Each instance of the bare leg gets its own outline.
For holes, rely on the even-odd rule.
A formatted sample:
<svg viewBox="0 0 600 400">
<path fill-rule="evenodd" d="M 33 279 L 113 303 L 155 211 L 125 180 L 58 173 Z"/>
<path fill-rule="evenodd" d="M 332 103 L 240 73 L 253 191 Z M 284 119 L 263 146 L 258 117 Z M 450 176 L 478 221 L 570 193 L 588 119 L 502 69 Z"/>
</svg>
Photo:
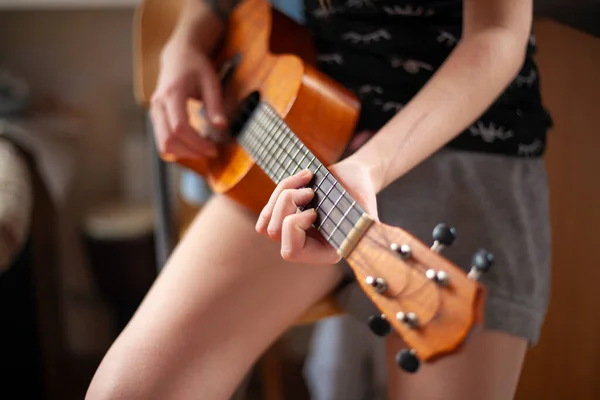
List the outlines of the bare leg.
<svg viewBox="0 0 600 400">
<path fill-rule="evenodd" d="M 513 399 L 517 386 L 527 346 L 526 340 L 497 331 L 480 331 L 472 337 L 470 341 L 461 352 L 428 365 L 423 365 L 416 374 L 406 374 L 395 365 L 395 354 L 403 347 L 401 339 L 396 335 L 388 339 L 388 352 L 389 400 L 508 400 Z"/>
<path fill-rule="evenodd" d="M 86 399 L 168 400 L 191 399 L 225 400 L 229 398 L 245 374 L 260 354 L 312 304 L 331 290 L 341 278 L 341 271 L 334 265 L 323 266 L 291 264 L 281 260 L 279 244 L 257 234 L 254 229 L 256 218 L 230 200 L 216 195 L 205 207 L 175 251 L 132 320 L 107 353 L 91 383 Z"/>
</svg>

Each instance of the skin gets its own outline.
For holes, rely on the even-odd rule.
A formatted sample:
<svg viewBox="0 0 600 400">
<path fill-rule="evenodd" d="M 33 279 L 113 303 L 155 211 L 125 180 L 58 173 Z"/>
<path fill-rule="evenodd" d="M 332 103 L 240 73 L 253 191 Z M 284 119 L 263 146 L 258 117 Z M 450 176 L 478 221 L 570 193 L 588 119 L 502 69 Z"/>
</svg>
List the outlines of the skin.
<svg viewBox="0 0 600 400">
<path fill-rule="evenodd" d="M 339 258 L 330 246 L 307 231 L 315 217 L 314 211 L 297 212 L 297 207 L 308 203 L 314 194 L 302 188 L 310 178 L 310 173 L 302 172 L 279 183 L 260 216 L 252 215 L 223 196 L 213 196 L 179 244 L 134 317 L 105 356 L 90 385 L 86 400 L 120 399 L 227 399 L 262 352 L 311 305 L 334 288 L 342 276 L 334 264 Z M 375 199 L 377 193 L 429 156 L 462 131 L 487 108 L 516 75 L 523 61 L 532 18 L 532 0 L 464 0 L 464 37 L 439 70 L 413 99 L 362 147 L 330 169 L 369 213 L 377 218 Z M 219 128 L 225 127 L 220 91 L 207 55 L 225 27 L 206 4 L 197 0 L 189 0 L 175 32 L 163 52 L 161 73 L 151 109 L 159 151 L 185 157 L 216 157 L 218 148 L 197 134 L 188 124 L 185 112 L 185 98 L 194 97 L 205 101 L 209 119 Z M 400 338 L 392 334 L 387 340 L 389 360 L 389 399 L 506 400 L 513 399 L 527 346 L 525 339 L 494 331 L 477 331 L 461 352 L 422 367 L 417 375 L 408 375 L 398 370 L 393 361 L 394 354 L 404 346 Z"/>
</svg>

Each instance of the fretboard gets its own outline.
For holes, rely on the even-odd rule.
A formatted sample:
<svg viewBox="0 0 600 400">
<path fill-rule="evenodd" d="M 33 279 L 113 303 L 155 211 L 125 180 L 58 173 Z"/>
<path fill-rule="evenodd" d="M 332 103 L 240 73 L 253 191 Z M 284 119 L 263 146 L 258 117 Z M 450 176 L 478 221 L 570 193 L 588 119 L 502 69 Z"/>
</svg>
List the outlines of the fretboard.
<svg viewBox="0 0 600 400">
<path fill-rule="evenodd" d="M 303 208 L 314 208 L 317 212 L 317 218 L 314 225 L 333 247 L 339 249 L 352 230 L 359 222 L 364 213 L 361 207 L 331 173 L 301 141 L 275 112 L 270 106 L 260 102 L 238 136 L 238 143 L 253 157 L 257 164 L 276 184 L 303 169 L 310 169 L 313 173 L 313 178 L 308 186 L 316 192 L 312 202 Z"/>
</svg>

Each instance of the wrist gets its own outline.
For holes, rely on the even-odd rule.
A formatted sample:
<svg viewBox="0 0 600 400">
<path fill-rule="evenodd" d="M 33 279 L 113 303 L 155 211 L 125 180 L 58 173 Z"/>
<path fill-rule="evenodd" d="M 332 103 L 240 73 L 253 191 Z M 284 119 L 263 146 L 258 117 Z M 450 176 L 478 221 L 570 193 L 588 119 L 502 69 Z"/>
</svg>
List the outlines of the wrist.
<svg viewBox="0 0 600 400">
<path fill-rule="evenodd" d="M 369 180 L 373 190 L 377 195 L 384 187 L 384 164 L 381 157 L 374 157 L 368 153 L 367 149 L 361 148 L 339 163 L 357 164 L 364 170 Z"/>
<path fill-rule="evenodd" d="M 225 31 L 226 23 L 216 12 L 209 2 L 202 0 L 186 0 L 186 3 L 175 30 L 169 40 L 169 44 L 179 46 L 188 47 L 203 51 L 208 54 L 212 53 Z"/>
</svg>

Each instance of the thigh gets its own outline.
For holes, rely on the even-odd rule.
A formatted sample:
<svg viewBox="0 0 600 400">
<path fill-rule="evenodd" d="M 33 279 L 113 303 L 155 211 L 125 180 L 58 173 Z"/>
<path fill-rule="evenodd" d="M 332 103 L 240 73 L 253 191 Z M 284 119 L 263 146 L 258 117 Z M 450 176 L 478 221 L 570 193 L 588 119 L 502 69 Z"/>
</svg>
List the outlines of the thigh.
<svg viewBox="0 0 600 400">
<path fill-rule="evenodd" d="M 525 339 L 499 331 L 487 330 L 477 332 L 464 347 L 462 351 L 429 364 L 423 364 L 416 374 L 408 374 L 400 370 L 395 363 L 395 355 L 404 345 L 398 336 L 390 337 L 387 341 L 387 360 L 389 381 L 388 390 L 388 400 L 395 400 L 510 400 L 514 397 L 527 346 Z"/>
<path fill-rule="evenodd" d="M 106 355 L 95 376 L 88 393 L 88 399 L 118 398 L 137 399 L 227 399 L 260 354 L 313 303 L 326 294 L 340 281 L 341 273 L 337 266 L 323 266 L 291 264 L 281 260 L 278 244 L 260 236 L 254 231 L 255 217 L 227 198 L 217 196 L 208 203 L 194 222 L 168 262 L 131 321 Z"/>
</svg>

